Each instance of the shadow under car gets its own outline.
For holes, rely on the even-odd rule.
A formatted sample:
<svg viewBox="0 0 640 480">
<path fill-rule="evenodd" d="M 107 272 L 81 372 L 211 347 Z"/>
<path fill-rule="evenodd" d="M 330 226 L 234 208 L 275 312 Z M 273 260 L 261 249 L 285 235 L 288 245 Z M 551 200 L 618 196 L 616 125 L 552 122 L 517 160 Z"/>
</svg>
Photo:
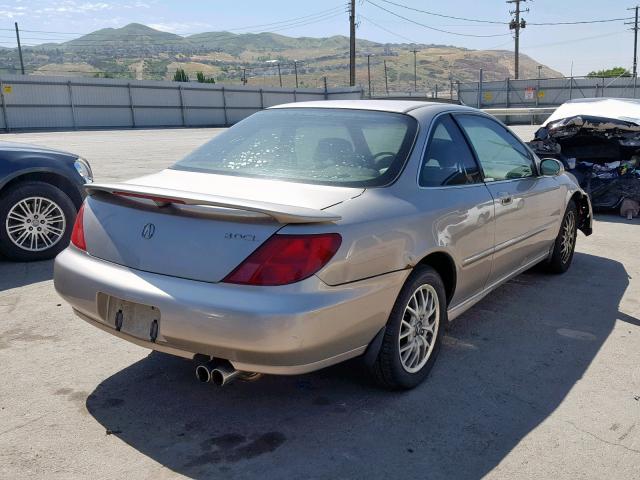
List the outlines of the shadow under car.
<svg viewBox="0 0 640 480">
<path fill-rule="evenodd" d="M 428 380 L 414 390 L 402 393 L 379 390 L 370 384 L 359 362 L 352 361 L 311 374 L 291 377 L 267 376 L 256 382 L 237 382 L 221 389 L 197 383 L 191 362 L 156 352 L 101 382 L 87 399 L 86 406 L 91 415 L 111 433 L 136 450 L 174 471 L 193 478 L 210 478 L 216 474 L 238 474 L 243 478 L 440 478 L 479 479 L 493 469 L 530 432 L 544 421 L 559 405 L 596 356 L 618 319 L 637 324 L 638 320 L 620 314 L 618 307 L 629 281 L 624 265 L 603 257 L 576 253 L 572 269 L 563 276 L 550 276 L 531 271 L 514 278 L 458 319 L 446 334 L 440 356 Z"/>
</svg>

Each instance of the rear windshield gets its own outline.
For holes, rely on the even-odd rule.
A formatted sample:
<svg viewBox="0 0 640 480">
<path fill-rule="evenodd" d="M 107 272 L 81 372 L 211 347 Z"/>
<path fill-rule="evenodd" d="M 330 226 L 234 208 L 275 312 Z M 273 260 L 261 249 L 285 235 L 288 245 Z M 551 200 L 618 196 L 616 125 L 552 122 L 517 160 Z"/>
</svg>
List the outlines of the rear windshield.
<svg viewBox="0 0 640 480">
<path fill-rule="evenodd" d="M 257 113 L 231 127 L 188 155 L 172 167 L 173 169 L 239 176 L 264 178 L 307 183 L 360 187 L 385 185 L 393 180 L 400 171 L 409 153 L 416 133 L 417 123 L 414 118 L 401 114 L 356 110 L 315 108 L 293 108 L 268 110 Z"/>
</svg>

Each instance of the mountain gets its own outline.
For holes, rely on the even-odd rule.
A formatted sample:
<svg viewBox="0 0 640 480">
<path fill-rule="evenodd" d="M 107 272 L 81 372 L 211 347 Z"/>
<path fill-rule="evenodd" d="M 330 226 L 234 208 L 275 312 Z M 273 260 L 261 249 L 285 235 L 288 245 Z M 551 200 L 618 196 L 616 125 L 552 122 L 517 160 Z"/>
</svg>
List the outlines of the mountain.
<svg viewBox="0 0 640 480">
<path fill-rule="evenodd" d="M 236 56 L 245 51 L 267 52 L 294 49 L 335 49 L 340 50 L 349 48 L 349 38 L 342 36 L 336 36 L 324 38 L 302 37 L 294 38 L 272 33 L 244 34 L 236 34 L 229 32 L 210 32 L 192 35 L 185 38 L 195 47 L 203 47 L 222 51 Z M 361 46 L 372 46 L 377 44 L 365 40 L 361 42 Z"/>
<path fill-rule="evenodd" d="M 132 43 L 136 45 L 146 45 L 170 43 L 176 43 L 185 45 L 189 44 L 184 38 L 178 35 L 153 29 L 153 28 L 137 23 L 132 23 L 118 29 L 110 28 L 104 28 L 64 43 L 65 48 L 84 48 L 89 44 L 119 45 L 126 46 Z"/>
<path fill-rule="evenodd" d="M 198 71 L 219 82 L 240 83 L 246 70 L 248 82 L 269 85 L 279 85 L 277 66 L 279 62 L 284 85 L 295 85 L 294 60 L 300 86 L 321 87 L 325 76 L 330 86 L 348 85 L 349 39 L 343 35 L 323 38 L 301 37 L 295 38 L 269 32 L 238 34 L 224 31 L 195 34 L 186 37 L 154 29 L 141 24 L 132 23 L 120 28 L 104 28 L 64 43 L 51 43 L 23 48 L 25 67 L 30 74 L 103 76 L 119 78 L 158 79 L 171 80 L 177 68 L 183 68 L 193 79 Z M 385 87 L 384 64 L 386 60 L 387 81 L 390 91 L 406 92 L 414 89 L 414 57 L 411 50 L 417 49 L 417 87 L 419 91 L 432 91 L 435 87 L 448 92 L 451 80 L 477 81 L 479 69 L 483 68 L 485 80 L 502 80 L 513 75 L 513 53 L 502 50 L 472 50 L 445 45 L 382 43 L 357 39 L 357 82 L 368 89 L 367 54 L 369 58 L 373 93 L 381 93 Z M 17 73 L 18 65 L 15 49 L 0 50 L 0 73 Z M 521 54 L 521 78 L 537 77 L 539 62 Z M 542 77 L 558 77 L 560 73 L 543 65 Z"/>
</svg>

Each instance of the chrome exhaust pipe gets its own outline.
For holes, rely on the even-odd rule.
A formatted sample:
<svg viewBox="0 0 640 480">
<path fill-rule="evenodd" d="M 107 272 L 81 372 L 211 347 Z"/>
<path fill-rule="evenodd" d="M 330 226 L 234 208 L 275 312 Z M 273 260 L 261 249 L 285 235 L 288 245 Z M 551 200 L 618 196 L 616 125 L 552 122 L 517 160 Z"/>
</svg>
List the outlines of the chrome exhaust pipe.
<svg viewBox="0 0 640 480">
<path fill-rule="evenodd" d="M 211 370 L 210 375 L 210 381 L 217 386 L 223 386 L 229 384 L 237 378 L 242 377 L 244 372 L 239 371 L 235 369 L 229 364 L 223 364 L 217 366 Z"/>
<path fill-rule="evenodd" d="M 211 379 L 211 374 L 212 372 L 210 366 L 207 364 L 200 364 L 196 366 L 195 373 L 196 377 L 200 382 L 204 383 L 208 383 Z"/>
</svg>

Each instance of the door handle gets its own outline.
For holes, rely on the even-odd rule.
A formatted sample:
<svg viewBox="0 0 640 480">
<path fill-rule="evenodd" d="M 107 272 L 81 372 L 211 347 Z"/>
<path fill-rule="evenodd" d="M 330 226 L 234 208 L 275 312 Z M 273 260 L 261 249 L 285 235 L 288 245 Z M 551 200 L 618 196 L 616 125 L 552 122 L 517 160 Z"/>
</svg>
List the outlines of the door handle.
<svg viewBox="0 0 640 480">
<path fill-rule="evenodd" d="M 507 192 L 498 192 L 497 196 L 500 201 L 501 205 L 508 205 L 512 203 L 513 199 L 513 197 Z"/>
</svg>

